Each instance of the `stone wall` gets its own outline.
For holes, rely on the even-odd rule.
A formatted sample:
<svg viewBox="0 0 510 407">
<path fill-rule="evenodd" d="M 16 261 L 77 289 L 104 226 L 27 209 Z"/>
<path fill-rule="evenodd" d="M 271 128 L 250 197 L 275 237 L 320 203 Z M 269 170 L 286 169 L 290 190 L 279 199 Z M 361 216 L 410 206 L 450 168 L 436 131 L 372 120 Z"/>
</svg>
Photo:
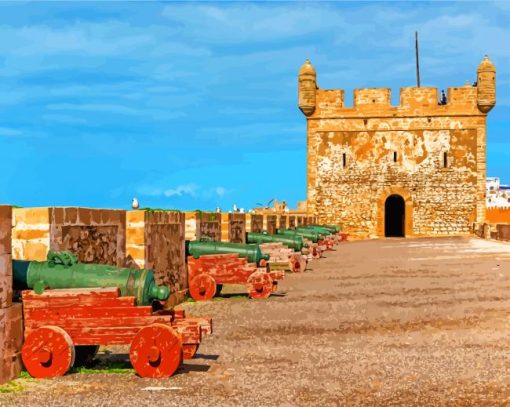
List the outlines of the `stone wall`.
<svg viewBox="0 0 510 407">
<path fill-rule="evenodd" d="M 355 107 L 347 108 L 341 104 L 334 106 L 329 102 L 330 95 L 324 91 L 317 91 L 317 110 L 308 120 L 308 209 L 319 218 L 320 223 L 342 224 L 346 232 L 358 237 L 371 237 L 384 236 L 384 204 L 387 197 L 394 194 L 402 196 L 406 202 L 406 222 L 405 231 L 407 236 L 468 235 L 472 222 L 485 218 L 485 128 L 486 116 L 477 109 L 475 87 L 449 88 L 449 105 L 437 105 L 436 89 L 410 88 L 402 89 L 400 106 L 390 106 L 389 89 L 358 89 L 355 93 Z"/>
<path fill-rule="evenodd" d="M 22 303 L 12 303 L 12 263 L 11 258 L 12 245 L 11 247 L 12 210 L 10 206 L 0 206 L 0 385 L 19 376 L 22 366 L 20 353 L 23 341 Z"/>
<path fill-rule="evenodd" d="M 221 216 L 221 240 L 225 242 L 240 243 L 246 243 L 246 215 L 243 213 L 223 213 Z"/>
<path fill-rule="evenodd" d="M 185 236 L 186 240 L 199 240 L 203 238 L 207 238 L 216 241 L 221 241 L 221 213 L 211 212 L 193 211 L 191 212 L 185 212 Z"/>
<path fill-rule="evenodd" d="M 263 215 L 259 214 L 246 214 L 246 232 L 250 232 L 259 233 L 263 231 L 264 229 L 264 222 Z"/>
<path fill-rule="evenodd" d="M 474 223 L 472 226 L 472 233 L 480 238 L 497 240 L 504 241 L 510 241 L 510 223 L 502 224 L 480 223 Z"/>
<path fill-rule="evenodd" d="M 45 208 L 14 208 L 13 213 L 13 258 L 23 260 L 30 260 L 45 261 L 48 250 L 69 250 L 76 254 L 83 263 L 91 263 L 108 264 L 122 267 L 125 263 L 125 211 L 119 210 L 98 209 L 69 207 L 47 207 Z"/>
<path fill-rule="evenodd" d="M 297 225 L 297 220 L 295 215 L 289 215 L 288 218 L 288 227 L 291 228 L 295 228 Z"/>
<path fill-rule="evenodd" d="M 276 234 L 277 228 L 277 215 L 268 215 L 264 214 L 263 217 L 263 230 L 268 232 L 270 234 Z"/>
<path fill-rule="evenodd" d="M 130 267 L 154 269 L 157 285 L 165 285 L 174 293 L 187 289 L 187 269 L 185 265 L 185 214 L 177 211 L 143 211 L 127 211 L 126 216 L 126 242 L 127 264 Z"/>
<path fill-rule="evenodd" d="M 278 229 L 287 229 L 288 227 L 288 216 L 286 215 L 279 215 L 278 218 Z"/>
<path fill-rule="evenodd" d="M 316 216 L 319 223 L 342 224 L 345 231 L 355 238 L 367 238 L 385 236 L 385 222 L 403 229 L 406 236 L 468 235 L 473 222 L 485 222 L 486 154 L 486 116 L 496 103 L 496 72 L 494 64 L 486 56 L 477 68 L 477 85 L 473 86 L 468 82 L 462 87 L 448 88 L 447 103 L 439 105 L 437 88 L 401 88 L 399 105 L 391 105 L 391 90 L 379 88 L 355 89 L 353 106 L 345 106 L 344 90 L 318 89 L 315 69 L 308 59 L 300 69 L 298 77 L 298 106 L 307 118 L 307 211 Z M 398 195 L 405 201 L 394 217 L 385 219 L 385 202 L 392 195 Z M 405 223 L 401 214 L 405 214 Z"/>
</svg>

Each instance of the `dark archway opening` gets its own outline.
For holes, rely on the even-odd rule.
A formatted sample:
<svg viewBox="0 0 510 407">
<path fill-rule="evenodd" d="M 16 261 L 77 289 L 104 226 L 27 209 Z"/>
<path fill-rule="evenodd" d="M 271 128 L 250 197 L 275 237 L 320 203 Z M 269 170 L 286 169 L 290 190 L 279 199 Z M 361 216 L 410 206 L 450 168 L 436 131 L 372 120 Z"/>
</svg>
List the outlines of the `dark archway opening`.
<svg viewBox="0 0 510 407">
<path fill-rule="evenodd" d="M 403 198 L 399 195 L 390 195 L 385 202 L 385 237 L 405 237 L 405 202 Z"/>
</svg>

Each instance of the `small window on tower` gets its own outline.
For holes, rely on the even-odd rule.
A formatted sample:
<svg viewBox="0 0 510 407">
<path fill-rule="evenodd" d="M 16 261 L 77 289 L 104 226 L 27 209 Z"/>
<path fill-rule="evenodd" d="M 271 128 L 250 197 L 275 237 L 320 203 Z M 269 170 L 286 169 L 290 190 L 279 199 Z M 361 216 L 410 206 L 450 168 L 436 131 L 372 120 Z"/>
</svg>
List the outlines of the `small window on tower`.
<svg viewBox="0 0 510 407">
<path fill-rule="evenodd" d="M 448 167 L 448 154 L 449 153 L 445 152 L 443 154 L 443 167 L 446 168 Z"/>
<path fill-rule="evenodd" d="M 398 159 L 397 153 L 398 152 L 394 151 L 393 156 L 393 161 L 396 162 L 397 162 L 397 157 Z"/>
<path fill-rule="evenodd" d="M 343 166 L 345 169 L 346 165 L 346 153 L 343 153 L 342 157 L 343 161 Z"/>
</svg>

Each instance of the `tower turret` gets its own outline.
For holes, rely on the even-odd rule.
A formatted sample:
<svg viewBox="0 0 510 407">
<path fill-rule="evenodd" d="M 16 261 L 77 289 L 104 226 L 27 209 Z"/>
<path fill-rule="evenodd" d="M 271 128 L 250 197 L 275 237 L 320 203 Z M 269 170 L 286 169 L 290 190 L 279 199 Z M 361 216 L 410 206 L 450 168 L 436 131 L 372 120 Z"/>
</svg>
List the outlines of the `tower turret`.
<svg viewBox="0 0 510 407">
<path fill-rule="evenodd" d="M 314 111 L 316 106 L 316 91 L 317 87 L 316 82 L 316 74 L 315 70 L 313 66 L 308 59 L 301 67 L 299 71 L 298 80 L 298 105 L 301 111 L 307 116 L 311 115 Z"/>
<path fill-rule="evenodd" d="M 487 114 L 496 104 L 496 70 L 494 64 L 489 59 L 486 54 L 485 57 L 478 67 L 477 74 L 477 104 L 480 111 Z"/>
</svg>

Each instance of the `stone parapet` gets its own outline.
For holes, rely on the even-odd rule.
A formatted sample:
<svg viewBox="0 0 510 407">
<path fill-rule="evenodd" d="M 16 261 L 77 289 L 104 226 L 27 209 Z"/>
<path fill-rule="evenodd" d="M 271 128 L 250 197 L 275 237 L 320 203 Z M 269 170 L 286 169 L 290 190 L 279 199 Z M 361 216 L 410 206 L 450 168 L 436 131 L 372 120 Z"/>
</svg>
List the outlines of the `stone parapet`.
<svg viewBox="0 0 510 407">
<path fill-rule="evenodd" d="M 14 259 L 25 260 L 44 261 L 49 250 L 70 250 L 78 256 L 81 262 L 90 263 L 108 264 L 120 267 L 125 265 L 125 246 L 126 226 L 125 211 L 121 210 L 99 209 L 71 207 L 45 207 L 41 208 L 13 208 L 13 226 L 12 253 Z"/>
<path fill-rule="evenodd" d="M 150 211 L 137 210 L 126 212 L 126 242 L 127 266 L 135 268 L 145 268 L 154 270 L 157 285 L 166 285 L 172 293 L 178 292 L 187 288 L 187 271 L 185 263 L 185 214 L 177 211 Z"/>
</svg>

